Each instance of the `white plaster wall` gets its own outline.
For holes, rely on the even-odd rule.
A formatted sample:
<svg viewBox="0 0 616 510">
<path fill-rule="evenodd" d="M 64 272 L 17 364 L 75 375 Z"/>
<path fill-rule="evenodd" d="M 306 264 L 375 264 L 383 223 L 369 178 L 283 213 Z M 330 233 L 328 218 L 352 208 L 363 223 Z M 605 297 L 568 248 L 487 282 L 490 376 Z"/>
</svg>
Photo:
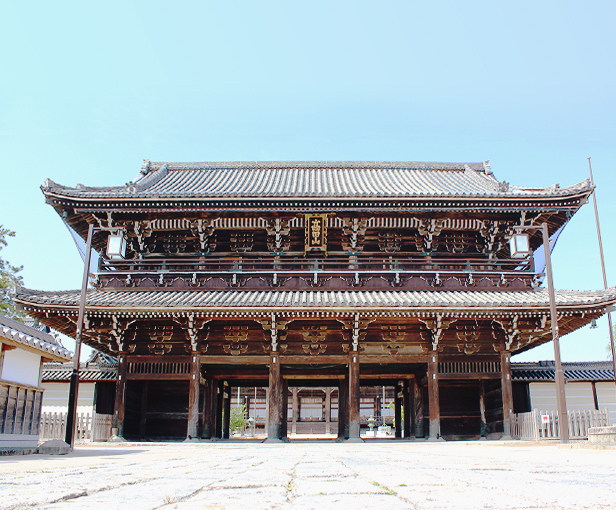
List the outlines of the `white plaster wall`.
<svg viewBox="0 0 616 510">
<path fill-rule="evenodd" d="M 42 412 L 52 412 L 63 413 L 67 412 L 68 407 L 69 387 L 69 382 L 45 382 L 41 384 L 45 391 L 43 397 Z M 77 413 L 83 413 L 92 414 L 93 410 L 95 382 L 79 382 L 78 404 Z"/>
<path fill-rule="evenodd" d="M 27 385 L 38 387 L 39 383 L 39 377 L 41 366 L 41 355 L 17 348 L 4 352 L 4 356 L 1 379 Z"/>
<path fill-rule="evenodd" d="M 595 406 L 591 382 L 570 382 L 565 384 L 565 393 L 567 410 L 594 410 Z M 541 383 L 530 383 L 529 386 L 531 402 L 531 409 L 537 409 L 543 411 L 557 411 L 556 388 L 555 382 L 543 382 Z"/>
<path fill-rule="evenodd" d="M 600 409 L 608 408 L 610 416 L 610 422 L 612 425 L 616 424 L 616 384 L 613 382 L 597 382 L 596 385 L 597 398 Z"/>
</svg>

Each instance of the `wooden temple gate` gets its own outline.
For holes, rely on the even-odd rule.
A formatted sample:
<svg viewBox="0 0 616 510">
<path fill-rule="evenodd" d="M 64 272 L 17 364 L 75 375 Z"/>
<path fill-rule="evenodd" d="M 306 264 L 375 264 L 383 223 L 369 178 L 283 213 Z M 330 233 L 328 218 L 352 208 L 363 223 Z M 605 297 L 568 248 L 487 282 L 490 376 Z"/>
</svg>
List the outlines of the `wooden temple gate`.
<svg viewBox="0 0 616 510">
<path fill-rule="evenodd" d="M 395 437 L 509 437 L 512 400 L 510 356 L 552 340 L 548 291 L 540 287 L 543 274 L 530 253 L 542 247 L 543 239 L 535 227 L 544 224 L 554 239 L 593 191 L 588 181 L 567 187 L 525 188 L 496 180 L 489 163 L 354 162 L 163 163 L 145 162 L 138 178 L 124 186 L 99 188 L 80 186 L 71 189 L 48 180 L 42 188 L 47 201 L 82 240 L 93 227 L 92 245 L 102 256 L 85 301 L 84 342 L 119 359 L 114 429 L 129 438 L 228 438 L 231 387 L 266 387 L 268 403 L 267 437 L 274 442 L 288 436 L 289 390 L 299 386 L 321 385 L 336 389 L 338 438 L 359 439 L 362 425 L 361 388 L 386 385 L 394 389 Z M 46 292 L 18 288 L 13 300 L 43 323 L 74 336 L 80 299 L 77 291 Z M 557 291 L 558 328 L 563 335 L 593 321 L 616 301 L 615 289 L 593 292 Z M 508 249 L 515 229 L 532 227 L 522 259 Z"/>
<path fill-rule="evenodd" d="M 474 438 L 501 433 L 509 436 L 509 415 L 512 409 L 509 355 L 464 357 L 442 356 L 438 354 L 400 355 L 384 364 L 383 357 L 352 352 L 341 356 L 302 356 L 271 352 L 269 356 L 241 356 L 233 357 L 195 354 L 187 356 L 142 356 L 121 353 L 119 357 L 117 390 L 114 421 L 120 435 L 134 439 L 157 438 L 230 438 L 229 421 L 234 387 L 265 387 L 267 396 L 267 437 L 271 440 L 282 439 L 288 436 L 289 396 L 292 388 L 311 386 L 326 386 L 337 389 L 337 417 L 335 425 L 339 439 L 360 438 L 360 387 L 393 387 L 395 437 Z"/>
</svg>

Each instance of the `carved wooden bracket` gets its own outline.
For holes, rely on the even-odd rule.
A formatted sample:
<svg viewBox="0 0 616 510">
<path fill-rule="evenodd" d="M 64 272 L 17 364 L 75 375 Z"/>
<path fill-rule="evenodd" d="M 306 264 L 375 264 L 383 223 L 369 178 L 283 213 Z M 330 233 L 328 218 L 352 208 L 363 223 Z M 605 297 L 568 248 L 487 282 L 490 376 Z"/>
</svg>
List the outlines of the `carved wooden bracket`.
<svg viewBox="0 0 616 510">
<path fill-rule="evenodd" d="M 265 331 L 270 331 L 272 351 L 274 352 L 278 351 L 278 344 L 279 338 L 282 338 L 287 335 L 284 332 L 288 324 L 295 319 L 279 319 L 273 312 L 268 319 L 253 319 L 257 322 L 259 322 Z"/>
<path fill-rule="evenodd" d="M 196 318 L 194 313 L 190 313 L 187 318 L 175 318 L 174 321 L 187 331 L 190 342 L 191 351 L 195 352 L 199 350 L 199 337 L 201 332 L 204 328 L 212 319 L 208 319 Z M 201 342 L 206 342 L 209 336 L 209 331 L 206 331 L 205 334 L 201 335 Z"/>
<path fill-rule="evenodd" d="M 421 219 L 418 228 L 418 233 L 416 237 L 416 245 L 418 250 L 427 253 L 431 253 L 436 247 L 436 241 L 442 230 L 445 220 L 443 219 Z"/>
<path fill-rule="evenodd" d="M 433 351 L 437 351 L 444 331 L 448 329 L 450 325 L 457 321 L 457 318 L 444 318 L 442 314 L 438 314 L 433 318 L 418 318 L 418 320 L 426 326 L 427 330 L 421 331 L 420 333 L 423 339 L 431 342 L 432 348 Z"/>
<path fill-rule="evenodd" d="M 133 352 L 135 348 L 134 341 L 136 334 L 136 330 L 128 331 L 128 327 L 132 324 L 136 322 L 136 320 L 119 320 L 114 314 L 112 317 L 112 328 L 109 333 L 111 337 L 115 342 L 116 345 L 109 344 L 109 348 L 112 350 L 117 347 L 118 352 Z"/>
<path fill-rule="evenodd" d="M 151 227 L 151 221 L 145 220 L 143 221 L 135 221 L 133 224 L 133 231 L 137 240 L 138 249 L 134 251 L 141 253 L 150 251 L 146 249 L 146 245 L 145 240 L 151 236 L 153 231 Z"/>
<path fill-rule="evenodd" d="M 342 231 L 346 238 L 342 240 L 342 246 L 345 251 L 358 252 L 363 250 L 363 243 L 368 223 L 368 219 L 348 218 L 341 218 L 343 225 Z"/>
<path fill-rule="evenodd" d="M 192 234 L 199 239 L 199 244 L 202 252 L 214 251 L 216 244 L 213 237 L 215 230 L 211 225 L 216 219 L 198 219 L 190 222 L 190 226 Z"/>
<path fill-rule="evenodd" d="M 268 245 L 268 250 L 272 252 L 279 252 L 288 251 L 290 244 L 289 233 L 290 235 L 290 227 L 288 226 L 289 220 L 280 218 L 276 218 L 267 222 L 266 230 L 268 235 L 267 243 Z"/>
<path fill-rule="evenodd" d="M 479 351 L 480 347 L 475 343 L 479 338 L 480 335 L 478 329 L 478 325 L 473 326 L 458 326 L 456 329 L 456 336 L 461 343 L 457 344 L 458 351 L 469 355 Z"/>
<path fill-rule="evenodd" d="M 364 338 L 366 333 L 360 331 L 367 329 L 368 325 L 376 320 L 376 318 L 370 318 L 362 317 L 357 312 L 353 319 L 349 319 L 335 318 L 338 322 L 342 323 L 345 329 L 352 331 L 351 340 L 352 351 L 358 351 L 359 347 L 359 342 Z"/>
</svg>

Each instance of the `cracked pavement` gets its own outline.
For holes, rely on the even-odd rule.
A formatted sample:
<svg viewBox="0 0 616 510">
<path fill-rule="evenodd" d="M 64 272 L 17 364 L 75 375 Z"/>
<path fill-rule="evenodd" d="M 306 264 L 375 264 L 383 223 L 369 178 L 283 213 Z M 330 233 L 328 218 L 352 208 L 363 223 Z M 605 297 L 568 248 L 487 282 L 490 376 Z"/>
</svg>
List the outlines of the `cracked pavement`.
<svg viewBox="0 0 616 510">
<path fill-rule="evenodd" d="M 78 445 L 73 453 L 63 456 L 40 455 L 0 457 L 0 509 L 7 510 L 34 508 L 54 510 L 75 509 L 136 510 L 147 509 L 294 509 L 418 509 L 616 509 L 616 450 L 560 448 L 553 444 L 475 442 L 471 443 L 379 442 L 361 444 L 316 441 L 278 444 L 234 443 L 229 442 L 92 444 Z"/>
</svg>

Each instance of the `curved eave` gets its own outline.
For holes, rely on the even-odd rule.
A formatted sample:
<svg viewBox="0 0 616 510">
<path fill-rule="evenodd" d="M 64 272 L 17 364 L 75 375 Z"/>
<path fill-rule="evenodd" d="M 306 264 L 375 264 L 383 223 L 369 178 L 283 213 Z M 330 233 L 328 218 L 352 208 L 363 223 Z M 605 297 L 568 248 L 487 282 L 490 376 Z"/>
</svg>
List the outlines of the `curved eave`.
<svg viewBox="0 0 616 510">
<path fill-rule="evenodd" d="M 547 194 L 531 193 L 527 194 L 513 193 L 475 194 L 422 194 L 410 195 L 334 196 L 313 195 L 299 196 L 261 196 L 257 195 L 237 196 L 165 195 L 98 196 L 63 194 L 42 190 L 47 199 L 86 204 L 98 203 L 111 204 L 140 203 L 156 203 L 162 201 L 177 203 L 192 202 L 202 203 L 251 202 L 296 202 L 301 203 L 318 201 L 323 202 L 383 202 L 388 203 L 392 201 L 417 202 L 429 202 L 440 201 L 444 202 L 457 201 L 502 201 L 506 202 L 517 201 L 535 201 L 539 202 L 554 201 L 562 201 L 587 198 L 592 192 L 592 188 L 574 190 L 570 193 L 557 193 Z"/>
<path fill-rule="evenodd" d="M 298 312 L 303 313 L 355 313 L 359 312 L 390 315 L 403 314 L 412 314 L 416 315 L 442 313 L 446 315 L 467 313 L 474 316 L 482 314 L 490 315 L 506 313 L 518 315 L 535 315 L 539 312 L 549 311 L 549 303 L 547 299 L 542 302 L 528 303 L 512 300 L 505 304 L 499 304 L 486 302 L 474 305 L 456 304 L 457 298 L 449 291 L 431 291 L 435 294 L 451 297 L 448 303 L 431 302 L 425 305 L 407 305 L 392 303 L 399 294 L 385 294 L 381 291 L 356 291 L 358 296 L 362 293 L 370 293 L 374 296 L 388 296 L 389 303 L 381 306 L 368 304 L 356 305 L 343 304 L 338 306 L 329 303 L 321 305 L 299 305 L 296 300 L 287 304 L 266 304 L 261 306 L 249 305 L 228 305 L 221 303 L 192 305 L 185 302 L 176 305 L 154 306 L 150 304 L 132 305 L 104 305 L 86 304 L 86 311 L 98 313 L 120 313 L 161 314 L 194 312 L 209 313 L 269 313 L 273 312 L 288 313 Z M 557 301 L 557 310 L 564 312 L 604 313 L 607 307 L 616 303 L 616 286 L 606 291 L 597 291 L 597 299 L 587 299 L 565 303 Z M 14 301 L 27 309 L 69 311 L 75 311 L 79 308 L 77 300 L 69 299 L 61 303 L 43 303 L 15 295 Z M 263 294 L 258 291 L 187 291 L 189 292 L 220 292 L 227 295 L 242 293 Z M 315 293 L 350 294 L 344 291 L 310 291 Z M 132 291 L 150 296 L 155 295 L 157 291 Z M 494 294 L 505 296 L 510 292 L 502 291 Z M 266 292 L 285 292 L 290 293 L 295 291 L 265 291 Z M 476 291 L 468 294 L 477 294 L 482 291 Z M 299 295 L 305 291 L 296 291 Z"/>
</svg>

